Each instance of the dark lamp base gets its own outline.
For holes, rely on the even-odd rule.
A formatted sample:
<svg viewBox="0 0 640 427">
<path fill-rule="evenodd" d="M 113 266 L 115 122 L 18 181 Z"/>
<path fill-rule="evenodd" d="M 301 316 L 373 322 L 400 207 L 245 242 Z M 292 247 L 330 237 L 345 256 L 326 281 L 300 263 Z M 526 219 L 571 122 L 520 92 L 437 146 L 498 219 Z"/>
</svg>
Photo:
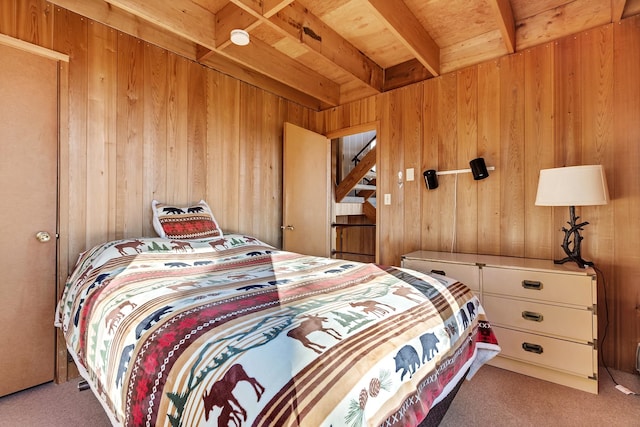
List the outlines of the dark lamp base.
<svg viewBox="0 0 640 427">
<path fill-rule="evenodd" d="M 575 207 L 570 205 L 570 221 L 568 222 L 570 228 L 563 227 L 562 229 L 565 234 L 562 247 L 568 257 L 560 260 L 554 260 L 554 264 L 563 264 L 567 262 L 573 261 L 581 268 L 586 268 L 594 265 L 594 262 L 586 261 L 581 257 L 580 250 L 581 242 L 583 238 L 580 234 L 582 227 L 589 224 L 588 222 L 576 223 L 577 219 L 580 219 L 575 214 Z"/>
<path fill-rule="evenodd" d="M 589 267 L 594 266 L 594 263 L 590 261 L 586 261 L 580 258 L 575 259 L 572 257 L 568 256 L 564 258 L 559 260 L 554 260 L 555 265 L 556 264 L 564 264 L 564 263 L 573 261 L 574 262 L 581 268 L 585 268 Z"/>
</svg>

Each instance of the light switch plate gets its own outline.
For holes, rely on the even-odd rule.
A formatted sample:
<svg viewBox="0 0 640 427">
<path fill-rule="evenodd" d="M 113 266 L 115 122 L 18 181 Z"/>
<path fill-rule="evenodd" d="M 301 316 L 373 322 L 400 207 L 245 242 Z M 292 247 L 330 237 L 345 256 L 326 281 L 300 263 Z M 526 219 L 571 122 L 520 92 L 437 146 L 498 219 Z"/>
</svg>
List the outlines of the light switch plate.
<svg viewBox="0 0 640 427">
<path fill-rule="evenodd" d="M 390 205 L 391 203 L 391 194 L 387 193 L 385 194 L 384 195 L 384 204 L 386 205 Z"/>
<path fill-rule="evenodd" d="M 413 181 L 414 179 L 414 169 L 412 168 L 408 168 L 410 169 L 406 169 L 406 181 Z"/>
</svg>

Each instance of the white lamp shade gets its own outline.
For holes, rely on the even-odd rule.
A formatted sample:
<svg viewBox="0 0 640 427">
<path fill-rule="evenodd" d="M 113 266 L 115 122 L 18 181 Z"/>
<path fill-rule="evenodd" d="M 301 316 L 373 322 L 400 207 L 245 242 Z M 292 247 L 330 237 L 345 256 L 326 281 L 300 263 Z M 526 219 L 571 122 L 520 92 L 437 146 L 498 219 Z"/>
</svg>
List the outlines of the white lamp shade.
<svg viewBox="0 0 640 427">
<path fill-rule="evenodd" d="M 609 199 L 605 174 L 602 165 L 585 165 L 541 170 L 539 180 L 535 205 L 546 206 L 586 206 L 607 204 Z"/>
</svg>

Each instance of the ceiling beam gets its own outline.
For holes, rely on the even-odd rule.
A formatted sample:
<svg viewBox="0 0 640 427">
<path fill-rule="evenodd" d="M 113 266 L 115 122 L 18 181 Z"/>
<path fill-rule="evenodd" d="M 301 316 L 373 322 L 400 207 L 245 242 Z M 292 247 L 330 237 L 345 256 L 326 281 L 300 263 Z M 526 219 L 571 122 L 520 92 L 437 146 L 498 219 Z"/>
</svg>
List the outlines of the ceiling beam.
<svg viewBox="0 0 640 427">
<path fill-rule="evenodd" d="M 288 36 L 300 42 L 308 49 L 324 57 L 351 75 L 379 92 L 383 91 L 383 69 L 313 14 L 299 2 L 295 2 L 269 20 L 270 24 Z"/>
<path fill-rule="evenodd" d="M 231 61 L 217 54 L 214 54 L 207 57 L 202 63 L 207 66 L 244 82 L 252 85 L 296 103 L 316 111 L 318 111 L 332 107 L 331 105 L 324 103 L 313 97 L 255 71 Z"/>
<path fill-rule="evenodd" d="M 139 19 L 134 15 L 111 5 L 104 1 L 100 0 L 89 1 L 85 0 L 50 0 L 53 4 L 77 14 L 108 26 L 122 32 L 133 36 L 192 60 L 196 60 L 197 56 L 197 43 L 178 36 L 169 33 L 164 29 Z"/>
<path fill-rule="evenodd" d="M 231 44 L 230 37 L 231 30 L 236 29 L 243 29 L 248 31 L 252 28 L 259 22 L 257 17 L 252 13 L 250 13 L 244 9 L 237 7 L 234 3 L 229 3 L 216 14 L 216 31 L 215 33 L 217 48 L 223 48 Z"/>
<path fill-rule="evenodd" d="M 371 9 L 385 25 L 403 44 L 415 57 L 432 75 L 436 76 L 440 75 L 440 49 L 432 38 L 415 16 L 402 0 L 368 0 Z"/>
<path fill-rule="evenodd" d="M 624 11 L 626 4 L 626 0 L 611 0 L 611 15 L 612 22 L 618 22 L 622 19 L 624 12 Z"/>
<path fill-rule="evenodd" d="M 210 49 L 215 49 L 215 14 L 190 1 L 162 1 L 136 0 L 107 0 L 107 2 L 121 9 L 131 13 L 170 32 L 192 41 Z"/>
<path fill-rule="evenodd" d="M 259 8 L 259 3 L 253 0 L 231 0 L 230 2 L 256 18 L 259 23 L 263 23 L 283 36 L 294 40 L 302 45 L 309 52 L 320 55 L 333 63 L 344 71 L 378 92 L 382 92 L 383 82 L 383 69 L 337 33 L 324 24 L 320 19 L 311 13 L 301 3 L 286 0 L 279 2 L 275 0 L 269 3 L 276 3 L 280 9 L 269 20 L 267 15 L 272 13 L 278 8 L 270 7 L 267 14 L 262 14 L 269 2 L 265 2 L 264 9 Z M 250 27 L 238 27 L 249 31 Z"/>
<path fill-rule="evenodd" d="M 250 46 L 260 42 L 253 39 L 249 46 L 241 47 L 229 44 L 233 49 L 222 54 L 224 49 L 212 49 L 206 45 L 214 41 L 214 37 L 210 37 L 208 43 L 198 43 L 173 32 L 169 33 L 165 28 L 169 20 L 161 27 L 133 13 L 101 0 L 53 0 L 53 3 L 63 8 L 159 46 L 167 50 L 203 64 L 238 79 L 265 89 L 275 94 L 316 110 L 338 105 L 340 89 L 336 83 L 298 63 L 267 45 L 262 46 L 269 52 L 252 57 L 239 49 L 255 50 Z M 242 52 L 237 55 L 230 54 L 235 50 Z M 296 71 L 290 73 L 289 68 Z"/>
<path fill-rule="evenodd" d="M 263 6 L 262 15 L 267 18 L 270 18 L 285 8 L 289 5 L 295 1 L 293 0 L 263 0 Z"/>
<path fill-rule="evenodd" d="M 229 0 L 233 3 L 245 10 L 252 13 L 257 17 L 269 18 L 288 6 L 290 4 L 294 2 L 294 0 Z"/>
<path fill-rule="evenodd" d="M 385 69 L 384 91 L 388 91 L 422 81 L 433 77 L 421 63 L 415 59 L 410 60 L 405 62 Z"/>
<path fill-rule="evenodd" d="M 340 88 L 338 84 L 303 65 L 299 62 L 283 54 L 268 44 L 254 38 L 247 46 L 237 46 L 232 43 L 217 53 L 265 75 L 273 79 L 305 93 L 331 106 L 339 106 L 340 96 Z"/>
<path fill-rule="evenodd" d="M 515 35 L 515 21 L 512 8 L 509 0 L 488 0 L 496 13 L 497 22 L 501 32 L 504 43 L 507 49 L 508 53 L 514 53 L 516 44 Z"/>
</svg>

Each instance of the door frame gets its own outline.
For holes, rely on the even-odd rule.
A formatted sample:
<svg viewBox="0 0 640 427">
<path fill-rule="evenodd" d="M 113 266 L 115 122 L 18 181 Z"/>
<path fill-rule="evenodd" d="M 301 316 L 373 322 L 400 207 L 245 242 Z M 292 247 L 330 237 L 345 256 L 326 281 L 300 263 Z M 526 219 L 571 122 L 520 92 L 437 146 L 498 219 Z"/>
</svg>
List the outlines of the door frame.
<svg viewBox="0 0 640 427">
<path fill-rule="evenodd" d="M 55 281 L 56 291 L 56 300 L 51 303 L 56 304 L 58 298 L 64 287 L 69 269 L 68 239 L 69 233 L 69 193 L 68 189 L 69 173 L 69 133 L 68 129 L 69 103 L 68 89 L 69 85 L 69 55 L 27 42 L 4 34 L 0 34 L 0 44 L 18 49 L 56 61 L 58 65 L 58 95 L 57 176 L 57 184 L 56 241 L 56 277 Z M 56 327 L 54 371 L 54 381 L 58 383 L 68 381 L 68 361 L 66 345 L 63 334 Z"/>
<path fill-rule="evenodd" d="M 377 143 L 379 147 L 380 135 L 380 120 L 374 121 L 326 132 L 323 134 L 330 140 L 336 139 L 338 138 L 374 130 L 376 131 Z M 380 229 L 379 225 L 380 221 L 380 211 L 379 207 L 376 207 L 376 221 L 375 244 L 375 263 L 379 263 L 379 252 Z M 331 196 L 332 204 L 332 212 L 336 212 L 333 206 L 335 203 L 335 183 L 332 181 L 332 192 Z M 376 169 L 379 173 L 380 155 L 381 149 L 376 150 Z M 376 184 L 377 193 L 379 189 L 379 184 Z M 332 158 L 332 168 L 334 163 Z M 334 235 L 331 239 L 335 239 Z M 334 155 L 333 150 L 332 151 L 332 155 Z"/>
</svg>

